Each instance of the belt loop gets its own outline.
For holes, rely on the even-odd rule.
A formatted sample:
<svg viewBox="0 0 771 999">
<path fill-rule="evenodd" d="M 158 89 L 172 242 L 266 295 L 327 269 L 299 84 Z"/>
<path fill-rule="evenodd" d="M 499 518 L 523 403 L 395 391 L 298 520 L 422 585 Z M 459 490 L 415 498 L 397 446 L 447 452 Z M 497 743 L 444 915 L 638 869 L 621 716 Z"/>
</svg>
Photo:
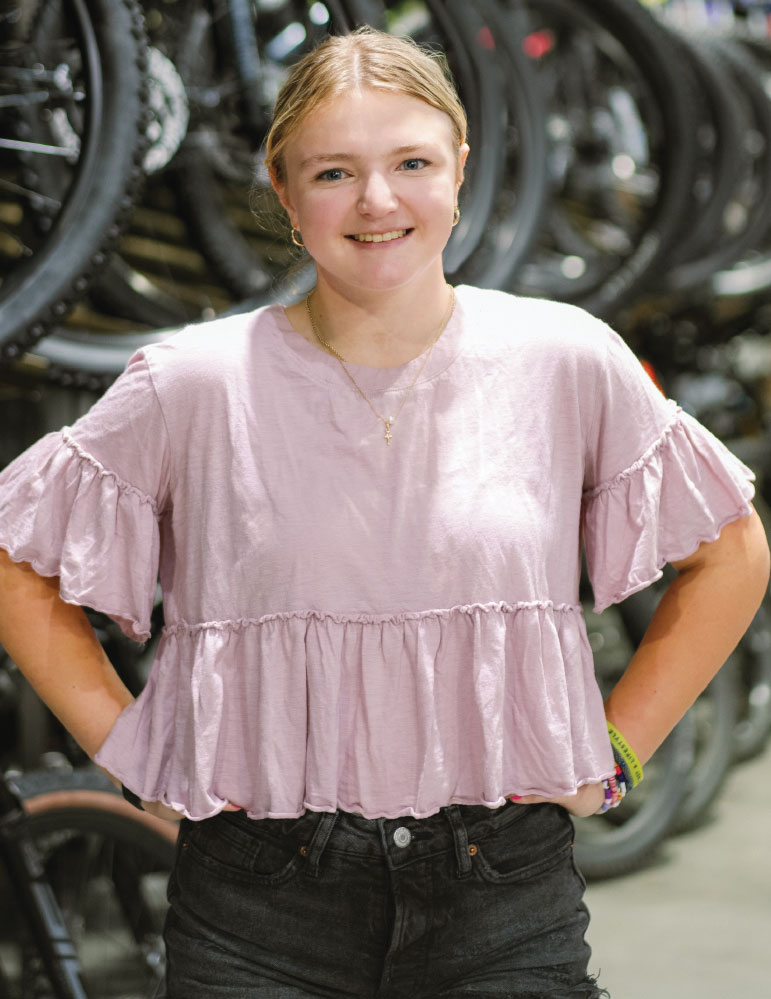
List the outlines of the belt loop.
<svg viewBox="0 0 771 999">
<path fill-rule="evenodd" d="M 339 814 L 339 810 L 334 812 L 322 812 L 310 842 L 306 863 L 306 868 L 313 877 L 317 877 L 319 872 L 319 863 L 323 852 Z"/>
<path fill-rule="evenodd" d="M 466 828 L 458 805 L 450 805 L 443 810 L 452 830 L 456 857 L 458 865 L 458 879 L 467 878 L 472 872 L 472 865 Z"/>
</svg>

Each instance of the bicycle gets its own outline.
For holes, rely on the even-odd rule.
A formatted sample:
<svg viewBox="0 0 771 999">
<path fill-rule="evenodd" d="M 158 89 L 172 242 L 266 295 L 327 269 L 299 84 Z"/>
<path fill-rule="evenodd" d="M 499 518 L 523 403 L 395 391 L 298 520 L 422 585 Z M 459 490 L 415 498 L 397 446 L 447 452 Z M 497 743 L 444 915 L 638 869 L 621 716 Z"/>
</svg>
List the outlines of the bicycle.
<svg viewBox="0 0 771 999">
<path fill-rule="evenodd" d="M 292 63 L 327 33 L 345 32 L 366 21 L 445 51 L 468 109 L 472 135 L 486 155 L 469 169 L 461 201 L 463 215 L 447 247 L 446 266 L 456 280 L 490 286 L 503 285 L 516 269 L 537 234 L 545 202 L 545 123 L 532 66 L 516 41 L 518 30 L 525 30 L 521 0 L 500 11 L 495 4 L 389 3 L 378 0 L 342 0 L 324 5 L 286 0 L 263 9 L 239 0 L 200 0 L 147 13 L 149 86 L 170 113 L 158 115 L 154 98 L 150 101 L 162 137 L 174 131 L 173 151 L 161 170 L 146 170 L 145 195 L 111 262 L 88 287 L 91 312 L 107 311 L 118 320 L 97 331 L 60 326 L 39 348 L 51 377 L 101 390 L 121 371 L 133 350 L 169 335 L 181 325 L 227 311 L 245 311 L 276 301 L 289 301 L 308 290 L 316 276 L 310 260 L 294 266 L 282 220 L 265 171 L 256 168 L 273 100 Z M 31 341 L 9 331 L 6 354 L 16 356 Z M 248 211 L 250 199 L 260 224 Z M 77 0 L 57 0 L 56 6 Z"/>
<path fill-rule="evenodd" d="M 0 776 L 0 897 L 14 903 L 0 910 L 0 999 L 140 999 L 154 995 L 165 973 L 165 954 L 161 933 L 166 907 L 165 885 L 174 859 L 177 826 L 129 806 L 102 773 L 90 767 L 69 772 L 41 771 L 12 777 Z"/>
<path fill-rule="evenodd" d="M 0 138 L 0 193 L 4 202 L 0 230 L 0 293 L 4 321 L 0 330 L 0 359 L 14 360 L 64 317 L 105 263 L 127 221 L 143 178 L 142 163 L 147 108 L 146 47 L 141 11 L 135 0 L 59 0 L 43 4 L 20 1 L 0 16 L 6 34 L 0 48 L 0 105 L 5 113 Z"/>
</svg>

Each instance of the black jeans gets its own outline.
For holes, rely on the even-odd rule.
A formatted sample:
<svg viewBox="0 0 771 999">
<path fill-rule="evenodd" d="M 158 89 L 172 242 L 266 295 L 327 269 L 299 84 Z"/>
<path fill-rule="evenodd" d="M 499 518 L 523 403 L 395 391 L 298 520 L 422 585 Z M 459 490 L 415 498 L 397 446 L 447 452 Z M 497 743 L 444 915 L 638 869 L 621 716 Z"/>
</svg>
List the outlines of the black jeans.
<svg viewBox="0 0 771 999">
<path fill-rule="evenodd" d="M 509 803 L 495 810 L 482 806 L 451 806 L 426 819 L 368 820 L 350 813 L 306 813 L 297 820 L 249 820 L 240 813 L 225 813 L 197 823 L 182 821 L 177 862 L 169 886 L 170 909 L 165 932 L 168 951 L 168 999 L 303 999 L 308 996 L 407 999 L 426 997 L 596 997 L 603 994 L 586 973 L 590 950 L 584 938 L 589 916 L 582 900 L 585 884 L 573 861 L 573 827 L 568 813 L 556 805 L 521 806 Z"/>
</svg>

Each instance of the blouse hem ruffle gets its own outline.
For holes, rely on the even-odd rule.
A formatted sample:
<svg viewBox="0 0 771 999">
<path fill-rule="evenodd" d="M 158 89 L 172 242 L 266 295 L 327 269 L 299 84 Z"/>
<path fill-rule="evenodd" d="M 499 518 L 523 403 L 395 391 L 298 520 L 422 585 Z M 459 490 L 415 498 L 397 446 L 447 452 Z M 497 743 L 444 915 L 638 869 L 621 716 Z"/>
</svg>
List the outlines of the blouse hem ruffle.
<svg viewBox="0 0 771 999">
<path fill-rule="evenodd" d="M 576 795 L 581 788 L 587 785 L 597 784 L 613 775 L 615 769 L 611 767 L 595 776 L 584 778 L 569 788 L 549 789 L 539 786 L 522 788 L 502 793 L 497 798 L 487 799 L 480 795 L 452 795 L 446 801 L 421 808 L 410 806 L 399 806 L 380 809 L 364 808 L 360 803 L 339 801 L 335 804 L 315 802 L 306 799 L 296 810 L 253 810 L 247 807 L 240 808 L 249 819 L 298 819 L 306 812 L 334 812 L 338 810 L 359 815 L 367 820 L 405 818 L 424 819 L 436 814 L 443 808 L 455 805 L 486 807 L 493 810 L 505 804 L 509 795 L 516 794 L 520 796 L 536 795 L 547 799 L 551 798 Z M 236 803 L 217 798 L 213 798 L 213 807 L 209 810 L 192 812 L 182 801 L 176 801 L 173 796 L 164 794 L 152 799 L 142 799 L 156 801 L 193 821 L 201 821 L 213 817 L 223 811 L 227 805 Z M 110 773 L 132 791 L 131 783 L 135 783 L 130 775 L 117 772 L 113 769 Z M 94 761 L 101 763 L 98 752 Z M 133 792 L 141 796 L 141 789 Z"/>
<path fill-rule="evenodd" d="M 381 615 L 324 615 L 314 612 L 275 615 L 249 626 L 216 628 L 175 626 L 162 639 L 147 687 L 121 714 L 96 759 L 144 800 L 159 801 L 197 820 L 217 813 L 228 802 L 245 807 L 250 817 L 295 817 L 304 811 L 343 809 L 369 817 L 426 816 L 453 802 L 498 807 L 508 794 L 554 796 L 574 793 L 582 783 L 601 780 L 614 766 L 580 606 L 537 601 L 516 605 L 498 601 L 409 615 L 403 620 Z M 478 738 L 484 746 L 482 753 L 470 756 L 467 745 Z M 246 758 L 255 764 L 242 771 L 232 763 Z"/>
</svg>

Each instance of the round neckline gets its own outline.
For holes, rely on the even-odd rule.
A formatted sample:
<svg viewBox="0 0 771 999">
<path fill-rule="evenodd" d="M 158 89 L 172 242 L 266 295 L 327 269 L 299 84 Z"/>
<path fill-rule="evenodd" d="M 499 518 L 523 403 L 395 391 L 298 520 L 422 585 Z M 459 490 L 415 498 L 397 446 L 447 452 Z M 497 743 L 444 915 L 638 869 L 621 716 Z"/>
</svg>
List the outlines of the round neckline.
<svg viewBox="0 0 771 999">
<path fill-rule="evenodd" d="M 424 352 L 405 364 L 386 368 L 353 364 L 346 362 L 345 366 L 358 385 L 365 391 L 380 392 L 402 391 L 410 385 L 421 367 L 426 365 L 415 381 L 415 388 L 432 381 L 443 373 L 461 352 L 463 333 L 466 325 L 463 321 L 463 285 L 455 289 L 456 295 L 455 308 L 440 338 L 435 344 L 427 361 Z M 268 309 L 274 321 L 283 353 L 310 378 L 318 383 L 329 385 L 344 386 L 351 391 L 356 392 L 342 365 L 336 358 L 311 343 L 293 327 L 282 305 L 273 303 Z"/>
</svg>

